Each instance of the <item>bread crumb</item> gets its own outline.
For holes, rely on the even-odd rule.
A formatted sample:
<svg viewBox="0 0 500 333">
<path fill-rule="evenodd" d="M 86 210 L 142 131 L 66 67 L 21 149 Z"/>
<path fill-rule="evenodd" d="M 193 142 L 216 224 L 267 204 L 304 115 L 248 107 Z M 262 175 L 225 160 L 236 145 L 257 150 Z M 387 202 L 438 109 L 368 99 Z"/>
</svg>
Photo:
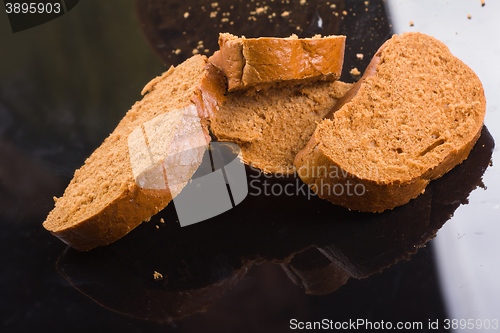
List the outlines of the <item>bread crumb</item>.
<svg viewBox="0 0 500 333">
<path fill-rule="evenodd" d="M 351 68 L 350 74 L 354 75 L 355 76 L 359 76 L 361 74 L 357 68 L 356 67 L 352 69 Z"/>
<path fill-rule="evenodd" d="M 367 7 L 369 5 L 369 1 L 366 1 L 364 2 Z"/>
<path fill-rule="evenodd" d="M 207 48 L 208 49 L 204 49 L 204 53 L 209 53 L 210 50 Z"/>
<path fill-rule="evenodd" d="M 485 0 L 480 0 L 481 6 L 485 6 Z"/>
<path fill-rule="evenodd" d="M 150 217 L 144 220 L 146 221 L 143 222 L 150 222 L 151 221 L 151 217 Z"/>
<path fill-rule="evenodd" d="M 159 229 L 159 225 L 156 225 L 156 229 Z"/>
<path fill-rule="evenodd" d="M 414 22 L 413 21 L 409 21 L 409 24 L 411 27 L 414 26 Z"/>
<path fill-rule="evenodd" d="M 221 21 L 221 22 L 225 23 L 223 22 L 229 22 L 229 18 L 225 17 L 226 18 L 222 18 Z"/>
<path fill-rule="evenodd" d="M 160 218 L 160 223 L 165 223 L 164 219 L 162 218 Z"/>
<path fill-rule="evenodd" d="M 210 13 L 210 18 L 215 18 L 217 16 L 218 12 L 216 11 L 214 11 Z"/>
<path fill-rule="evenodd" d="M 193 55 L 195 55 L 199 53 L 198 49 L 193 49 L 192 52 Z"/>
<path fill-rule="evenodd" d="M 348 14 L 347 11 L 344 10 L 342 13 L 343 15 L 347 15 Z"/>
<path fill-rule="evenodd" d="M 255 14 L 260 15 L 266 13 L 267 13 L 268 8 L 270 7 L 267 6 L 262 7 L 256 8 L 255 13 Z"/>
<path fill-rule="evenodd" d="M 188 18 L 189 16 L 189 12 L 185 12 L 184 14 L 184 18 Z"/>
<path fill-rule="evenodd" d="M 471 17 L 471 14 L 468 14 L 467 17 L 469 19 L 471 19 L 472 15 Z"/>
<path fill-rule="evenodd" d="M 177 55 L 179 55 L 181 53 L 181 49 L 177 49 L 174 51 L 172 52 L 175 53 Z"/>
<path fill-rule="evenodd" d="M 336 8 L 336 4 L 332 4 L 331 3 L 330 8 L 335 9 Z"/>
<path fill-rule="evenodd" d="M 218 2 L 215 2 L 211 3 L 212 8 L 216 8 L 218 6 Z"/>
<path fill-rule="evenodd" d="M 155 280 L 161 280 L 163 279 L 163 275 L 160 273 L 156 271 L 154 271 L 154 275 L 153 275 Z"/>
<path fill-rule="evenodd" d="M 362 60 L 364 58 L 364 54 L 360 53 L 356 54 L 356 56 L 357 58 Z"/>
<path fill-rule="evenodd" d="M 281 17 L 286 17 L 290 16 L 290 12 L 288 12 L 285 10 L 282 14 L 281 12 Z"/>
<path fill-rule="evenodd" d="M 300 5 L 305 5 L 307 1 L 305 0 L 300 0 Z"/>
</svg>

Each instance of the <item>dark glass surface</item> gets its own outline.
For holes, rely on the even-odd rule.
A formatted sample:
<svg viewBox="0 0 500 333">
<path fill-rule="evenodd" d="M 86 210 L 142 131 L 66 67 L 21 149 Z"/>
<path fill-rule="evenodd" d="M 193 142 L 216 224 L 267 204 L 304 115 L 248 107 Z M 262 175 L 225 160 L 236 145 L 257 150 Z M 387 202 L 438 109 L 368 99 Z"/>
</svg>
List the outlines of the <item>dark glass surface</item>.
<svg viewBox="0 0 500 333">
<path fill-rule="evenodd" d="M 432 182 L 423 194 L 406 205 L 382 214 L 359 213 L 331 205 L 305 191 L 298 196 L 250 195 L 239 205 L 224 214 L 191 226 L 180 228 L 173 204 L 114 244 L 83 253 L 68 248 L 43 228 L 42 223 L 53 206 L 52 198 L 61 196 L 73 173 L 107 136 L 135 101 L 139 100 L 142 88 L 150 79 L 192 55 L 194 49 L 210 55 L 216 49 L 218 32 L 228 32 L 249 37 L 327 34 L 343 34 L 347 36 L 343 81 L 353 82 L 357 79 L 348 72 L 355 67 L 362 72 L 379 46 L 391 33 L 382 1 L 309 1 L 305 3 L 272 1 L 266 3 L 211 1 L 88 1 L 81 1 L 69 12 L 56 20 L 16 34 L 11 32 L 7 18 L 0 15 L 1 50 L 0 81 L 0 230 L 2 271 L 0 275 L 0 332 L 116 332 L 282 332 L 290 330 L 290 320 L 317 321 L 325 318 L 337 321 L 364 319 L 372 321 L 420 321 L 426 326 L 429 320 L 446 318 L 436 270 L 432 244 L 427 243 L 481 182 L 481 176 L 489 164 L 494 144 L 493 139 L 485 127 L 469 159 L 438 180 Z M 300 188 L 297 178 L 271 179 L 259 177 L 260 184 L 290 183 Z M 162 278 L 154 279 L 154 271 L 162 273 Z M 249 181 L 257 177 L 249 171 Z"/>
</svg>

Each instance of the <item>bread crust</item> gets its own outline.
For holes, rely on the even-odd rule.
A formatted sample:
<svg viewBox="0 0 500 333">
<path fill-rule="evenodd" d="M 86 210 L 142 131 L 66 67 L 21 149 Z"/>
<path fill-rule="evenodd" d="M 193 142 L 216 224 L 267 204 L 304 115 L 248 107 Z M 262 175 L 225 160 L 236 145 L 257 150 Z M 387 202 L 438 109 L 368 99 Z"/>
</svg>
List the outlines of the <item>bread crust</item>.
<svg viewBox="0 0 500 333">
<path fill-rule="evenodd" d="M 254 87 L 257 90 L 266 89 L 272 86 L 281 85 L 292 85 L 320 80 L 336 81 L 340 76 L 343 63 L 345 43 L 346 36 L 330 36 L 322 38 L 317 37 L 304 39 L 299 39 L 294 36 L 287 38 L 258 38 L 254 39 L 238 38 L 226 32 L 219 37 L 220 51 L 215 54 L 209 60 L 222 69 L 228 79 L 228 92 Z"/>
<path fill-rule="evenodd" d="M 486 102 L 480 80 L 473 74 L 468 79 L 481 88 L 479 111 L 480 119 L 474 124 L 475 131 L 462 146 L 455 147 L 452 151 L 437 164 L 429 167 L 418 177 L 395 180 L 388 180 L 364 177 L 350 173 L 330 156 L 323 142 L 318 139 L 318 127 L 306 147 L 295 156 L 294 164 L 298 172 L 299 177 L 315 191 L 319 197 L 326 199 L 333 203 L 354 210 L 369 212 L 381 212 L 405 204 L 425 191 L 427 184 L 432 180 L 440 177 L 466 159 L 481 134 L 486 106 Z M 355 100 L 351 101 L 359 90 L 363 90 L 367 78 L 375 75 L 380 59 L 374 59 L 360 82 L 354 86 L 348 95 L 348 99 L 340 101 L 341 105 L 333 109 L 338 110 L 348 103 L 355 103 Z M 364 189 L 363 195 L 340 193 L 340 190 L 335 191 L 335 186 L 344 189 L 353 188 L 357 185 Z M 377 53 L 375 57 L 380 57 L 381 53 L 388 42 L 386 42 Z M 455 61 L 461 61 L 455 58 Z"/>
<path fill-rule="evenodd" d="M 140 188 L 134 181 L 132 175 L 129 183 L 122 183 L 121 193 L 103 209 L 89 217 L 71 225 L 59 225 L 51 219 L 51 213 L 43 224 L 45 228 L 68 245 L 80 251 L 88 251 L 95 247 L 109 244 L 119 239 L 166 206 L 173 199 L 169 190 L 153 190 Z M 219 104 L 224 99 L 225 81 L 222 75 L 212 64 L 205 60 L 206 64 L 204 69 L 206 73 L 191 98 L 192 102 L 196 105 L 198 114 L 202 119 L 202 125 L 208 141 L 209 139 L 207 124 L 209 117 L 214 114 Z M 145 86 L 143 93 L 151 89 L 160 78 L 156 78 Z M 178 105 L 182 108 L 187 105 Z M 127 171 L 132 174 L 131 170 Z"/>
<path fill-rule="evenodd" d="M 326 199 L 335 204 L 354 210 L 369 212 L 382 212 L 405 204 L 425 191 L 426 187 L 431 180 L 439 178 L 466 159 L 474 146 L 481 133 L 481 127 L 473 139 L 466 145 L 458 149 L 449 155 L 438 165 L 434 168 L 429 170 L 420 177 L 401 182 L 385 182 L 359 177 L 346 171 L 338 164 L 333 161 L 324 150 L 324 145 L 316 139 L 315 133 L 304 149 L 298 153 L 294 161 L 299 177 L 315 191 L 320 198 Z M 329 177 L 329 173 L 317 175 L 309 173 L 305 170 L 336 170 L 337 177 Z M 341 192 L 333 189 L 337 185 L 344 190 L 350 188 L 352 195 L 335 195 Z M 364 189 L 363 195 L 357 196 L 355 188 L 358 184 Z"/>
</svg>

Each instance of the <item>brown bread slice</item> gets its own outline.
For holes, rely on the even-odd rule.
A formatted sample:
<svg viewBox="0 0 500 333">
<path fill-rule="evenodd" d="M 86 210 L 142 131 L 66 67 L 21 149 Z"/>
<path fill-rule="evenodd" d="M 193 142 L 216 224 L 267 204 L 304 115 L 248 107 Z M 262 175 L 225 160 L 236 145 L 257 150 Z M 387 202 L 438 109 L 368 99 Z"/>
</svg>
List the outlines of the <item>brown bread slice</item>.
<svg viewBox="0 0 500 333">
<path fill-rule="evenodd" d="M 352 85 L 338 81 L 332 82 L 321 81 L 311 84 L 292 87 L 278 87 L 260 91 L 256 93 L 237 92 L 228 95 L 211 121 L 211 130 L 218 140 L 234 142 L 240 145 L 244 162 L 267 173 L 294 174 L 293 160 L 295 156 L 308 142 L 317 125 L 341 97 L 349 90 Z"/>
<path fill-rule="evenodd" d="M 48 230 L 72 247 L 79 250 L 88 250 L 98 246 L 108 244 L 120 238 L 165 207 L 181 188 L 169 190 L 165 179 L 169 173 L 179 171 L 166 165 L 159 183 L 154 180 L 147 183 L 167 158 L 165 150 L 170 149 L 175 162 L 175 155 L 185 147 L 194 144 L 206 144 L 208 135 L 207 119 L 214 114 L 225 90 L 225 80 L 219 71 L 203 56 L 198 55 L 191 58 L 148 83 L 142 93 L 147 93 L 140 102 L 136 103 L 101 146 L 87 159 L 84 166 L 75 172 L 73 180 L 69 184 L 62 197 L 56 200 L 55 208 L 51 211 L 43 225 Z M 194 157 L 191 169 L 195 169 L 198 162 Z M 187 174 L 193 170 L 181 170 Z M 179 183 L 186 180 L 179 178 Z"/>
<path fill-rule="evenodd" d="M 222 69 L 228 80 L 228 91 L 234 91 L 252 87 L 259 91 L 277 85 L 293 85 L 320 80 L 335 81 L 340 77 L 343 63 L 345 43 L 345 36 L 329 36 L 322 38 L 318 36 L 300 39 L 296 35 L 286 38 L 275 38 L 265 37 L 249 39 L 244 37 L 240 38 L 228 33 L 221 33 L 219 39 L 220 51 L 216 52 L 210 59 L 215 65 Z"/>
<path fill-rule="evenodd" d="M 439 177 L 466 159 L 480 134 L 485 114 L 486 104 L 482 84 L 472 70 L 452 55 L 444 44 L 429 36 L 418 33 L 407 33 L 400 36 L 395 36 L 380 49 L 371 64 L 372 70 L 352 89 L 358 93 L 349 101 L 342 100 L 340 109 L 333 114 L 333 119 L 323 120 L 317 127 L 307 146 L 296 157 L 294 163 L 301 178 L 321 197 L 350 209 L 372 212 L 380 212 L 404 204 L 424 191 L 430 181 Z"/>
</svg>

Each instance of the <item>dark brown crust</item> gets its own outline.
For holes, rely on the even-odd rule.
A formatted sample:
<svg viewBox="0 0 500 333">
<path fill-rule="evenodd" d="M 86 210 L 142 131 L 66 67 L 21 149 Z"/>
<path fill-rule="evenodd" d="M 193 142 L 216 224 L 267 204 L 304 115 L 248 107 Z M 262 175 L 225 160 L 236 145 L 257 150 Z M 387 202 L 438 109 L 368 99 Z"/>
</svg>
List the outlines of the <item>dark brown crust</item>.
<svg viewBox="0 0 500 333">
<path fill-rule="evenodd" d="M 44 227 L 57 237 L 70 246 L 80 251 L 87 251 L 95 247 L 109 244 L 119 239 L 166 206 L 172 199 L 170 192 L 166 190 L 162 191 L 156 190 L 143 190 L 133 183 L 127 186 L 125 184 L 121 194 L 100 212 L 88 218 L 66 228 L 62 227 L 57 230 L 48 221 L 44 222 Z M 224 80 L 220 72 L 211 64 L 207 62 L 206 69 L 207 73 L 192 99 L 196 106 L 200 116 L 205 117 L 213 114 L 222 98 L 225 90 Z"/>
<path fill-rule="evenodd" d="M 420 177 L 404 183 L 384 183 L 358 177 L 345 171 L 327 156 L 321 143 L 317 141 L 314 133 L 305 148 L 298 153 L 294 161 L 299 177 L 315 191 L 320 198 L 326 199 L 335 204 L 354 210 L 369 212 L 380 212 L 405 204 L 423 192 L 430 181 L 440 177 L 460 163 L 465 160 L 482 132 L 480 128 L 473 140 L 464 146 L 450 154 L 437 166 Z M 340 177 L 332 179 L 324 175 L 309 175 L 307 170 L 339 170 Z M 346 191 L 350 187 L 352 195 L 335 195 L 335 184 Z M 357 184 L 362 184 L 365 191 L 361 196 L 356 195 L 355 188 Z M 341 193 L 338 189 L 336 193 Z"/>
<path fill-rule="evenodd" d="M 450 153 L 437 165 L 429 169 L 419 177 L 407 180 L 391 182 L 378 181 L 359 177 L 346 171 L 338 164 L 329 157 L 322 142 L 316 138 L 317 130 L 313 135 L 305 148 L 298 153 L 294 161 L 299 177 L 315 191 L 319 197 L 326 199 L 333 203 L 354 210 L 369 212 L 381 212 L 405 204 L 425 191 L 427 184 L 432 180 L 440 177 L 466 159 L 480 135 L 482 127 L 482 120 L 477 125 L 476 134 L 462 146 L 457 148 Z M 359 184 L 363 185 L 365 191 L 363 195 L 359 196 L 352 191 L 353 195 L 336 195 L 334 189 L 335 184 L 340 184 L 338 188 L 346 189 L 350 187 L 352 189 Z M 313 175 L 310 170 L 337 170 L 334 178 L 330 177 L 330 172 L 323 172 L 319 175 Z M 341 105 L 348 103 L 355 95 L 364 81 L 364 79 L 360 84 L 352 89 L 353 93 Z M 480 109 L 484 118 L 487 103 L 482 92 Z M 482 87 L 480 80 L 473 74 L 469 79 L 474 80 L 476 85 Z M 362 77 L 365 78 L 374 75 L 376 71 L 372 69 Z M 381 58 L 378 51 L 376 57 Z M 376 59 L 373 63 L 379 65 Z M 342 193 L 338 189 L 337 194 Z M 386 42 L 381 49 L 388 43 Z"/>
<path fill-rule="evenodd" d="M 334 81 L 340 77 L 343 63 L 345 43 L 345 36 L 333 36 L 322 38 L 299 39 L 295 38 L 273 38 L 241 39 L 228 34 L 221 34 L 219 40 L 220 52 L 214 54 L 209 60 L 222 69 L 228 79 L 228 91 L 235 91 L 252 87 L 257 90 L 266 89 L 273 86 L 292 85 L 320 80 Z"/>
</svg>

